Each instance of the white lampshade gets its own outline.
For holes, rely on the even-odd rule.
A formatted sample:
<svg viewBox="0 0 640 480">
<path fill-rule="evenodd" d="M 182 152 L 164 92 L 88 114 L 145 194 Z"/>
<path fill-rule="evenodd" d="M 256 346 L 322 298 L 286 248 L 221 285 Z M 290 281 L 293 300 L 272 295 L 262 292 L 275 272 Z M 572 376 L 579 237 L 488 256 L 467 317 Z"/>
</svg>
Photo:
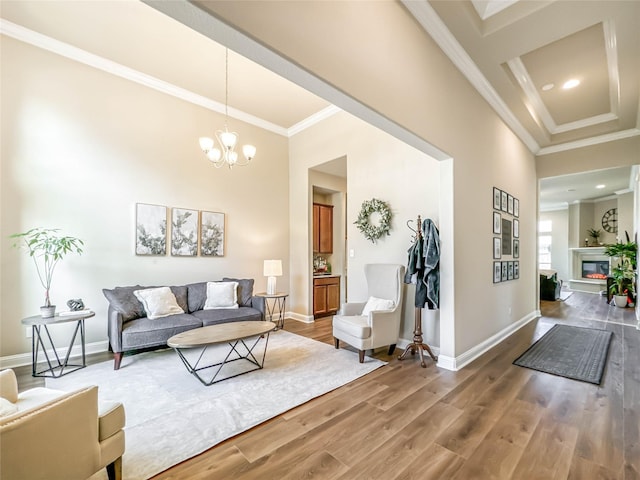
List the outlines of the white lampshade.
<svg viewBox="0 0 640 480">
<path fill-rule="evenodd" d="M 201 148 L 205 153 L 210 151 L 213 147 L 214 145 L 214 141 L 212 138 L 206 137 L 200 137 L 199 139 L 199 143 Z"/>
<path fill-rule="evenodd" d="M 264 276 L 282 276 L 282 260 L 264 260 Z"/>
<path fill-rule="evenodd" d="M 237 140 L 237 135 L 231 132 L 226 131 L 224 132 L 220 132 L 219 137 L 221 142 L 224 147 L 230 150 L 234 148 Z"/>
<path fill-rule="evenodd" d="M 243 148 L 243 153 L 246 159 L 250 160 L 255 157 L 256 151 L 256 147 L 252 145 L 244 145 Z"/>
<path fill-rule="evenodd" d="M 264 270 L 263 268 L 264 275 L 268 277 L 267 286 L 267 294 L 272 295 L 276 294 L 276 276 L 282 276 L 282 264 L 281 260 L 265 260 L 264 263 Z"/>
</svg>

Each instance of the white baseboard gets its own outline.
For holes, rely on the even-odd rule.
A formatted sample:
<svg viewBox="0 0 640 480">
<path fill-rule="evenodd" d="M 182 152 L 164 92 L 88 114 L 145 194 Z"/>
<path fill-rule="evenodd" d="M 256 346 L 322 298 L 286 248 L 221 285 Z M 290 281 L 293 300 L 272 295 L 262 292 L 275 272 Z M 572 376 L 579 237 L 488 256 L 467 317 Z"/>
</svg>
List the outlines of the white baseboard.
<svg viewBox="0 0 640 480">
<path fill-rule="evenodd" d="M 286 316 L 287 319 L 291 319 L 305 323 L 314 323 L 314 316 L 312 315 L 303 315 L 298 313 L 292 312 L 288 312 L 287 311 Z"/>
<path fill-rule="evenodd" d="M 511 324 L 499 332 L 477 345 L 471 348 L 457 357 L 438 355 L 438 366 L 448 370 L 456 371 L 461 369 L 501 342 L 531 321 L 541 316 L 540 310 L 535 310 L 517 321 Z"/>
<path fill-rule="evenodd" d="M 0 358 L 0 369 L 13 368 L 32 364 L 32 356 L 31 352 L 25 353 L 1 357 Z M 108 340 L 90 343 L 85 345 L 85 351 L 86 355 L 108 351 Z M 80 357 L 82 353 L 80 345 L 74 345 L 71 352 L 70 358 Z M 67 347 L 62 348 L 58 348 L 57 353 L 59 358 L 63 359 L 67 352 Z M 55 359 L 53 349 L 46 351 L 50 358 L 54 357 Z M 44 359 L 44 355 L 40 355 L 40 359 Z"/>
</svg>

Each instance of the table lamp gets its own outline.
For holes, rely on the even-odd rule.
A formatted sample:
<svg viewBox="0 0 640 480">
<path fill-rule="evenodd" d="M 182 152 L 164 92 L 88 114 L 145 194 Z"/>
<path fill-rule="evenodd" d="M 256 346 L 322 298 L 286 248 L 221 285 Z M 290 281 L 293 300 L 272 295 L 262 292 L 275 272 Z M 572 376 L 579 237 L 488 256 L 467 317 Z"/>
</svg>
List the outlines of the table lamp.
<svg viewBox="0 0 640 480">
<path fill-rule="evenodd" d="M 267 294 L 272 295 L 276 294 L 276 276 L 282 276 L 282 264 L 281 260 L 264 260 L 264 276 L 268 276 L 267 287 Z"/>
</svg>

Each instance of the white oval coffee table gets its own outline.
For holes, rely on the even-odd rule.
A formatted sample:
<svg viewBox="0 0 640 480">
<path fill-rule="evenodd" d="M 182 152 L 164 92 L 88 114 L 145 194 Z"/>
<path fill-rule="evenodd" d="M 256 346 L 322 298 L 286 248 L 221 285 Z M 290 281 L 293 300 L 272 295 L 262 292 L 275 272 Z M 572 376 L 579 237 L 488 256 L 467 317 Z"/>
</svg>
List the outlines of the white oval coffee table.
<svg viewBox="0 0 640 480">
<path fill-rule="evenodd" d="M 263 368 L 270 332 L 276 328 L 276 324 L 269 321 L 240 321 L 207 326 L 189 330 L 173 336 L 167 341 L 167 345 L 175 350 L 189 372 L 206 386 Z M 243 369 L 238 372 L 227 375 L 222 374 L 224 368 L 237 361 L 246 361 L 254 368 Z M 210 362 L 206 354 L 213 347 L 225 344 L 229 346 L 228 351 L 219 356 L 217 361 Z M 257 346 L 264 337 L 264 345 L 260 361 L 253 353 Z M 210 371 L 206 378 L 199 372 Z M 191 352 L 195 349 L 200 351 Z"/>
</svg>

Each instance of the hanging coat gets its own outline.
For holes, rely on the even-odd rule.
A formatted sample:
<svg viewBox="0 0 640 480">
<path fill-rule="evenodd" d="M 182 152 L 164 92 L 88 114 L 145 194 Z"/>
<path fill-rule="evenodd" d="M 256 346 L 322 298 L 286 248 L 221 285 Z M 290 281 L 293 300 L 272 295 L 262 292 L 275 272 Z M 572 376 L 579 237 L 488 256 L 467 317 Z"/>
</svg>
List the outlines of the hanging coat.
<svg viewBox="0 0 640 480">
<path fill-rule="evenodd" d="M 429 303 L 429 308 L 439 308 L 439 297 L 440 281 L 439 270 L 440 248 L 439 233 L 437 228 L 431 220 L 427 219 L 423 224 L 423 260 L 424 264 L 423 281 L 426 286 L 426 296 Z"/>
</svg>

